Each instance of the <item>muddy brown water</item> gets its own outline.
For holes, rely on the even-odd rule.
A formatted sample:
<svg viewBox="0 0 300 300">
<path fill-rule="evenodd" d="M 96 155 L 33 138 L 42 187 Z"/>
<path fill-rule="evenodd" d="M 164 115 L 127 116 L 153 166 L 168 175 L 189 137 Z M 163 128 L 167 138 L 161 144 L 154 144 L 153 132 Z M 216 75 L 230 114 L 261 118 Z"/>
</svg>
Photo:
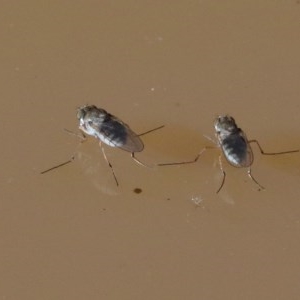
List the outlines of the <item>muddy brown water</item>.
<svg viewBox="0 0 300 300">
<path fill-rule="evenodd" d="M 95 139 L 90 138 L 82 144 L 77 137 L 65 133 L 64 128 L 78 133 L 76 108 L 86 104 L 94 104 L 107 110 L 129 124 L 135 132 L 140 133 L 164 124 L 165 128 L 144 136 L 145 150 L 136 156 L 148 164 L 192 159 L 204 146 L 213 144 L 202 135 L 214 138 L 213 121 L 218 114 L 231 114 L 250 139 L 258 139 L 265 151 L 281 151 L 299 148 L 300 41 L 299 34 L 300 4 L 296 1 L 242 1 L 175 1 L 171 2 L 125 1 L 69 1 L 44 3 L 32 1 L 2 2 L 0 11 L 1 61 L 1 113 L 2 133 L 0 205 L 0 299 L 274 299 L 299 299 L 300 254 L 300 154 L 264 158 L 254 145 L 253 175 L 267 189 L 261 192 L 247 176 L 246 170 L 234 168 L 223 162 L 228 177 L 219 195 L 215 194 L 222 178 L 218 165 L 219 150 L 208 150 L 196 164 L 148 169 L 135 164 L 126 152 L 105 146 L 106 153 L 113 166 L 120 185 L 116 186 Z M 70 158 L 74 154 L 75 162 L 43 175 L 39 173 Z"/>
</svg>

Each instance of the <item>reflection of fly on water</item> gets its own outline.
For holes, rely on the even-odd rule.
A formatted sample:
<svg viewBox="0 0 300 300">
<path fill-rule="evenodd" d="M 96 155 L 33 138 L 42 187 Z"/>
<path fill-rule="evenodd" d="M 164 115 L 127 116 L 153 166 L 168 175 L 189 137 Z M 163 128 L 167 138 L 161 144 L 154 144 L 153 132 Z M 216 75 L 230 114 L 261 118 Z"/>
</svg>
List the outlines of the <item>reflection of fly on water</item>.
<svg viewBox="0 0 300 300">
<path fill-rule="evenodd" d="M 256 143 L 262 155 L 276 155 L 299 152 L 299 149 L 295 150 L 281 152 L 269 153 L 264 152 L 257 140 L 248 140 L 245 133 L 236 125 L 235 120 L 230 116 L 226 115 L 224 116 L 220 116 L 215 119 L 214 125 L 217 139 L 218 139 L 218 145 L 221 149 L 228 163 L 235 167 L 240 168 L 248 168 L 247 172 L 249 177 L 262 189 L 264 189 L 253 176 L 251 172 L 251 167 L 254 158 L 250 143 Z M 194 160 L 185 162 L 169 163 L 158 164 L 159 166 L 174 165 L 183 164 L 187 164 L 196 162 L 203 153 L 208 149 L 217 148 L 215 147 L 207 146 L 202 149 L 199 153 Z M 226 174 L 222 166 L 221 156 L 219 156 L 219 160 L 220 168 L 223 174 L 223 178 L 220 186 L 217 193 L 221 190 L 224 184 L 225 180 Z"/>
<path fill-rule="evenodd" d="M 159 127 L 138 135 L 131 130 L 129 126 L 116 117 L 110 114 L 104 110 L 93 105 L 87 105 L 78 109 L 77 116 L 79 123 L 79 129 L 88 135 L 94 136 L 98 140 L 104 157 L 111 170 L 117 185 L 118 183 L 114 170 L 105 153 L 102 143 L 112 147 L 116 147 L 131 153 L 131 157 L 139 164 L 143 166 L 147 166 L 136 158 L 134 154 L 136 152 L 140 152 L 144 149 L 144 145 L 140 137 L 142 135 L 164 127 L 163 125 Z M 63 163 L 42 172 L 42 174 L 74 161 L 74 156 L 71 159 Z"/>
</svg>

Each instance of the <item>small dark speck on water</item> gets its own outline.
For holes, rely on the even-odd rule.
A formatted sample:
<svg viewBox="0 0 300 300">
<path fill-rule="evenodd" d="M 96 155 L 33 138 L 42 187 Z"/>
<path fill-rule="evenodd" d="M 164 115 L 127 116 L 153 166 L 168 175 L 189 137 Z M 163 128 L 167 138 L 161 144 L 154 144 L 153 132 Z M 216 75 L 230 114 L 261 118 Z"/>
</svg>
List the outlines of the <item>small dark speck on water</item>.
<svg viewBox="0 0 300 300">
<path fill-rule="evenodd" d="M 135 188 L 134 191 L 134 193 L 138 194 L 142 193 L 142 189 L 140 188 Z"/>
</svg>

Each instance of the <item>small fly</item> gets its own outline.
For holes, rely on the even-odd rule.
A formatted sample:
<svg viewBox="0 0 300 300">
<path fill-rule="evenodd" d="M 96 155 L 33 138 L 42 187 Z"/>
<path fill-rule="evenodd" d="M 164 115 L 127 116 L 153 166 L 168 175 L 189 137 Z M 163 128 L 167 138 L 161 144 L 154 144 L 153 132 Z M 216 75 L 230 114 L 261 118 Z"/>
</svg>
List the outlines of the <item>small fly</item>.
<svg viewBox="0 0 300 300">
<path fill-rule="evenodd" d="M 79 121 L 79 129 L 86 134 L 94 137 L 98 140 L 104 157 L 108 165 L 111 169 L 114 178 L 117 185 L 119 185 L 114 170 L 105 153 L 102 143 L 112 147 L 116 147 L 131 153 L 132 160 L 143 166 L 147 166 L 136 158 L 134 154 L 136 152 L 140 152 L 144 149 L 144 145 L 140 137 L 141 136 L 158 129 L 164 127 L 164 125 L 138 135 L 133 131 L 131 130 L 129 126 L 113 115 L 104 110 L 93 105 L 85 105 L 87 106 L 80 107 L 77 112 L 77 117 Z M 73 161 L 74 157 L 73 156 L 70 160 L 51 168 L 41 172 L 43 174 L 57 168 L 67 164 Z"/>
<path fill-rule="evenodd" d="M 223 116 L 219 116 L 215 119 L 214 123 L 215 133 L 218 141 L 218 145 L 221 149 L 225 158 L 229 164 L 237 168 L 248 168 L 247 174 L 261 189 L 265 189 L 253 176 L 251 170 L 251 166 L 253 163 L 254 158 L 252 150 L 250 143 L 256 143 L 262 155 L 279 155 L 283 154 L 299 152 L 299 149 L 295 150 L 286 151 L 269 153 L 264 151 L 257 140 L 248 140 L 245 134 L 242 129 L 238 127 L 233 117 L 227 115 Z M 170 165 L 187 164 L 196 162 L 199 158 L 207 149 L 216 148 L 208 146 L 203 148 L 194 160 L 185 162 L 174 163 L 170 163 L 158 164 L 160 166 L 166 165 Z M 220 168 L 223 174 L 223 178 L 220 186 L 216 193 L 219 193 L 223 186 L 225 182 L 226 174 L 222 166 L 221 156 L 220 154 L 219 159 Z"/>
</svg>

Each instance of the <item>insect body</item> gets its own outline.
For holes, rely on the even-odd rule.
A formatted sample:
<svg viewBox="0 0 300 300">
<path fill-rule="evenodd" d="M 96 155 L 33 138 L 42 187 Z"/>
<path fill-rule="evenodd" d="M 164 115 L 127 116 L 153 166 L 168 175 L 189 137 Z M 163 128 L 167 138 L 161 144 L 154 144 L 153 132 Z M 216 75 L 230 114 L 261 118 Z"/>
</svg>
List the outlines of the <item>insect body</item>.
<svg viewBox="0 0 300 300">
<path fill-rule="evenodd" d="M 107 158 L 102 143 L 112 147 L 116 147 L 131 153 L 131 156 L 139 165 L 147 166 L 139 160 L 134 155 L 135 152 L 140 152 L 144 149 L 144 145 L 140 137 L 140 136 L 161 128 L 165 126 L 161 126 L 138 135 L 131 130 L 129 126 L 113 115 L 110 114 L 106 111 L 93 105 L 88 105 L 78 108 L 77 115 L 79 122 L 79 129 L 88 135 L 92 136 L 99 140 L 99 144 L 105 159 L 111 169 L 117 186 L 118 182 L 111 164 Z M 70 160 L 42 172 L 42 174 L 74 161 L 74 156 Z"/>
<path fill-rule="evenodd" d="M 102 146 L 102 142 L 107 145 L 120 148 L 131 153 L 132 158 L 139 164 L 144 165 L 139 160 L 134 157 L 134 152 L 141 152 L 145 146 L 139 136 L 132 131 L 127 124 L 123 123 L 120 119 L 110 114 L 106 111 L 93 105 L 88 105 L 82 107 L 78 109 L 77 116 L 79 123 L 79 128 L 85 133 L 89 135 L 93 136 L 99 140 L 99 144 L 102 150 L 103 155 L 105 159 L 112 171 L 115 181 L 118 186 L 118 182 L 112 166 L 108 159 Z"/>
<path fill-rule="evenodd" d="M 246 167 L 250 166 L 253 162 L 253 153 L 246 136 L 244 132 L 239 128 L 237 126 L 234 119 L 229 116 L 221 116 L 216 119 L 214 124 L 218 141 L 221 148 L 225 157 L 230 164 L 235 167 Z"/>
<path fill-rule="evenodd" d="M 236 125 L 234 118 L 228 115 L 217 117 L 214 124 L 217 138 L 220 146 L 224 155 L 226 159 L 232 166 L 240 168 L 248 167 L 248 175 L 260 188 L 265 189 L 253 176 L 251 172 L 251 166 L 253 163 L 254 158 L 250 143 L 256 143 L 262 155 L 276 155 L 299 152 L 299 149 L 295 150 L 286 151 L 280 152 L 264 152 L 262 148 L 257 140 L 248 140 L 245 133 Z M 223 174 L 223 179 L 220 187 L 217 192 L 218 193 L 224 185 L 225 179 L 226 174 L 222 168 L 221 157 L 219 157 L 220 167 Z"/>
<path fill-rule="evenodd" d="M 247 172 L 249 177 L 262 189 L 264 189 L 253 176 L 251 172 L 251 166 L 253 163 L 254 158 L 250 143 L 256 143 L 262 155 L 276 155 L 299 152 L 299 149 L 295 150 L 281 152 L 277 152 L 271 153 L 264 152 L 257 140 L 248 140 L 245 133 L 238 127 L 235 121 L 232 117 L 228 115 L 218 116 L 215 120 L 214 124 L 216 135 L 218 141 L 218 145 L 221 149 L 224 156 L 230 165 L 239 168 L 248 168 Z M 205 146 L 199 153 L 194 160 L 190 161 L 173 163 L 168 163 L 158 164 L 159 166 L 172 165 L 195 163 L 204 152 L 208 149 L 216 148 L 217 147 Z M 217 192 L 218 193 L 222 188 L 224 184 L 225 180 L 226 174 L 222 166 L 221 155 L 219 157 L 220 168 L 223 174 L 222 182 Z"/>
<path fill-rule="evenodd" d="M 263 189 L 263 188 L 254 178 L 251 173 L 251 167 L 254 158 L 252 150 L 249 142 L 247 138 L 245 133 L 236 125 L 235 120 L 230 116 L 226 115 L 224 116 L 220 116 L 215 119 L 214 125 L 219 145 L 227 161 L 233 166 L 238 168 L 243 167 L 248 167 L 248 175 L 259 187 Z M 225 181 L 226 174 L 222 166 L 221 157 L 219 157 L 219 161 L 221 170 L 223 174 L 223 179 L 221 185 L 218 190 L 217 193 L 221 190 Z"/>
<path fill-rule="evenodd" d="M 93 136 L 98 139 L 102 142 L 112 147 L 117 147 L 129 152 L 141 152 L 145 146 L 139 136 L 132 131 L 127 124 L 124 123 L 116 117 L 110 114 L 103 109 L 97 107 L 93 105 L 90 106 L 86 106 L 79 108 L 77 113 L 77 117 L 79 121 L 79 128 L 85 133 L 89 135 Z"/>
</svg>

